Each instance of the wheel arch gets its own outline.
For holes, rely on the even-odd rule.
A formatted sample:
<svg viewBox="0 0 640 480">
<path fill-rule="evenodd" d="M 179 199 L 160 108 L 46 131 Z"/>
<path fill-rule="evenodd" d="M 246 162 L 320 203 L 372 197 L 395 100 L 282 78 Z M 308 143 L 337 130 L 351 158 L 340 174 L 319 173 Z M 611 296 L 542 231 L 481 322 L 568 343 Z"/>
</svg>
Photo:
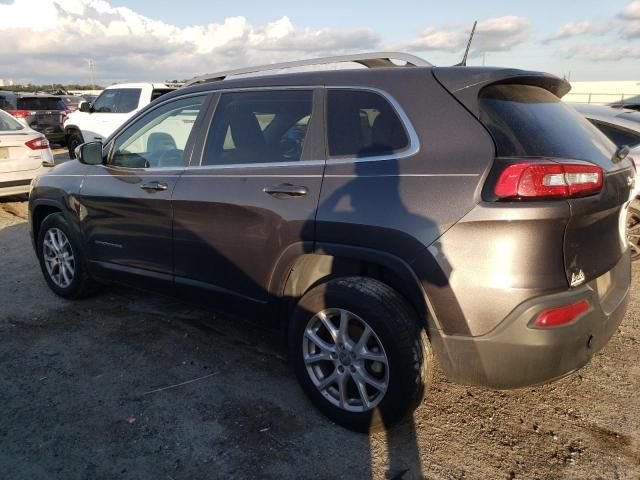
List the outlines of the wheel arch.
<svg viewBox="0 0 640 480">
<path fill-rule="evenodd" d="M 47 216 L 56 213 L 63 213 L 63 210 L 61 206 L 52 202 L 40 202 L 32 208 L 31 215 L 31 226 L 33 233 L 34 240 L 38 239 L 39 231 L 40 227 Z"/>
<path fill-rule="evenodd" d="M 64 216 L 74 233 L 78 238 L 82 238 L 78 221 L 72 210 L 71 211 L 69 206 L 54 200 L 46 198 L 42 198 L 34 200 L 30 207 L 30 226 L 32 233 L 32 237 L 35 247 L 38 237 L 40 228 L 44 220 L 51 214 L 60 213 Z"/>
<path fill-rule="evenodd" d="M 68 140 L 68 139 L 72 134 L 77 133 L 83 136 L 81 129 L 76 125 L 72 124 L 70 125 L 65 125 L 64 129 L 65 139 Z"/>
<path fill-rule="evenodd" d="M 388 285 L 402 295 L 415 311 L 422 326 L 426 326 L 431 317 L 426 293 L 411 266 L 403 260 L 388 253 L 361 247 L 330 244 L 318 244 L 312 253 L 302 253 L 289 261 L 286 275 L 282 280 L 279 295 L 284 301 L 284 311 L 280 311 L 281 326 L 286 333 L 291 311 L 299 299 L 310 289 L 331 279 L 348 276 L 359 276 L 377 279 Z"/>
</svg>

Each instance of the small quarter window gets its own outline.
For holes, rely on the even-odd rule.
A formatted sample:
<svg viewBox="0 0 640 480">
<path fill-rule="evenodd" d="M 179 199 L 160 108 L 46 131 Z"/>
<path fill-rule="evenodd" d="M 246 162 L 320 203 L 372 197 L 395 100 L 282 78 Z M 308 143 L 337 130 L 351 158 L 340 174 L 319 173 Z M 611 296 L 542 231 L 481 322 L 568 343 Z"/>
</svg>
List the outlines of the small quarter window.
<svg viewBox="0 0 640 480">
<path fill-rule="evenodd" d="M 407 133 L 395 110 L 384 97 L 376 93 L 367 91 L 331 89 L 328 92 L 328 142 L 330 156 L 366 157 L 387 155 L 392 154 L 407 148 L 409 142 Z"/>
</svg>

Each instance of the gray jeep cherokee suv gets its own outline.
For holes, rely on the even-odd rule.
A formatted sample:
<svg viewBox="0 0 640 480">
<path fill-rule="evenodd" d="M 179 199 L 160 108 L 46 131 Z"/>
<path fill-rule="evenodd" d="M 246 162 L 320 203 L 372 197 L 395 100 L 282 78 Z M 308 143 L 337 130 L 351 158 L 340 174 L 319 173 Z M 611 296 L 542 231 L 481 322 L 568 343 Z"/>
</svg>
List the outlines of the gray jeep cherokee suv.
<svg viewBox="0 0 640 480">
<path fill-rule="evenodd" d="M 566 82 L 549 74 L 500 68 L 433 67 L 417 57 L 397 54 L 407 65 L 399 66 L 384 55 L 362 55 L 330 59 L 355 61 L 370 68 L 245 76 L 258 68 L 205 76 L 147 106 L 103 143 L 87 143 L 77 148 L 78 161 L 61 164 L 35 182 L 30 199 L 32 238 L 47 283 L 56 294 L 75 299 L 94 291 L 98 283 L 122 283 L 272 318 L 286 335 L 291 360 L 305 393 L 332 420 L 356 431 L 390 426 L 419 404 L 429 384 L 434 356 L 451 381 L 506 389 L 548 382 L 581 368 L 611 337 L 625 314 L 630 282 L 630 256 L 624 233 L 626 212 L 635 173 L 633 164 L 611 142 L 560 99 L 570 88 Z"/>
</svg>

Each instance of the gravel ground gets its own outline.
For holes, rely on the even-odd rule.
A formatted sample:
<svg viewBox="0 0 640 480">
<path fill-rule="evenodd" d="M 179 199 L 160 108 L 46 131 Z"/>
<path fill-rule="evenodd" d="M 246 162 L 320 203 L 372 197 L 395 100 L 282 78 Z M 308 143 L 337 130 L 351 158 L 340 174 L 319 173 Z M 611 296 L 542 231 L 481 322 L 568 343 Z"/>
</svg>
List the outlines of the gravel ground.
<svg viewBox="0 0 640 480">
<path fill-rule="evenodd" d="M 614 339 L 581 371 L 552 385 L 502 392 L 453 385 L 437 374 L 432 390 L 414 417 L 390 432 L 368 436 L 351 433 L 326 421 L 304 397 L 272 334 L 259 328 L 251 319 L 233 318 L 153 295 L 110 287 L 90 299 L 77 302 L 63 301 L 48 290 L 37 265 L 28 236 L 25 202 L 18 199 L 0 200 L 0 255 L 3 260 L 0 294 L 0 477 L 10 479 L 169 479 L 214 478 L 483 479 L 515 478 L 640 479 L 640 298 L 633 292 L 629 312 Z M 636 268 L 634 286 L 640 281 Z"/>
</svg>

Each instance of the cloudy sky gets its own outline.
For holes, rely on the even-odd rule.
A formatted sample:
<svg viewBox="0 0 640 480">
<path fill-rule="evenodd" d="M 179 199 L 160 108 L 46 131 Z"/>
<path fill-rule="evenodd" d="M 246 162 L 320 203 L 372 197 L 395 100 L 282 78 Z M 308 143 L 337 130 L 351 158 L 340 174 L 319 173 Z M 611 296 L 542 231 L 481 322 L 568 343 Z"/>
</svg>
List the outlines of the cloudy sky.
<svg viewBox="0 0 640 480">
<path fill-rule="evenodd" d="M 260 0 L 175 0 L 169 3 L 150 0 L 0 0 L 0 78 L 24 82 L 90 82 L 89 59 L 94 60 L 96 81 L 104 85 L 117 81 L 183 79 L 199 74 L 253 64 L 373 50 L 405 50 L 419 55 L 438 65 L 451 65 L 460 60 L 473 19 L 479 21 L 470 63 L 544 70 L 576 80 L 640 80 L 640 0 L 526 0 L 457 0 L 448 2 L 421 0 Z"/>
</svg>

